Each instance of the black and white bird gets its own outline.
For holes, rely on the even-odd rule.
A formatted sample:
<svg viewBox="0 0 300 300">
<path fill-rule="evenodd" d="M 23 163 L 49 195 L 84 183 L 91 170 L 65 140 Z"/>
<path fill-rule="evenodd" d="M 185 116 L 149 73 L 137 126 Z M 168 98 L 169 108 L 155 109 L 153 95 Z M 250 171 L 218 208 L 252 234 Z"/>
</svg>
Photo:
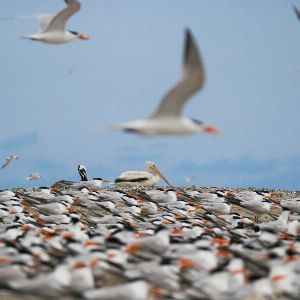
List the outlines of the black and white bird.
<svg viewBox="0 0 300 300">
<path fill-rule="evenodd" d="M 202 122 L 197 120 L 185 117 L 182 114 L 184 106 L 191 96 L 192 96 L 203 87 L 205 76 L 202 60 L 197 46 L 193 36 L 190 30 L 186 30 L 185 37 L 185 46 L 181 78 L 175 86 L 171 88 L 162 100 L 157 109 L 150 117 L 120 124 L 113 126 L 113 129 L 149 136 L 166 135 L 187 135 L 202 132 L 213 134 L 218 133 L 218 129 L 212 126 L 206 125 Z"/>
<path fill-rule="evenodd" d="M 23 36 L 23 38 L 50 44 L 61 44 L 70 42 L 77 39 L 84 40 L 89 39 L 89 36 L 85 34 L 67 30 L 65 28 L 66 23 L 71 16 L 80 10 L 80 3 L 76 0 L 65 0 L 67 7 L 55 15 L 51 14 L 42 14 L 38 16 L 39 29 L 39 33 Z"/>
<path fill-rule="evenodd" d="M 61 180 L 54 183 L 51 187 L 52 188 L 63 188 L 67 187 L 69 188 L 80 189 L 85 187 L 94 190 L 99 190 L 101 187 L 103 182 L 108 182 L 110 181 L 105 179 L 99 178 L 93 178 L 93 180 L 89 180 L 87 174 L 87 169 L 84 165 L 80 164 L 79 164 L 77 168 L 79 174 L 81 179 L 80 182 L 76 182 L 67 180 Z"/>
</svg>

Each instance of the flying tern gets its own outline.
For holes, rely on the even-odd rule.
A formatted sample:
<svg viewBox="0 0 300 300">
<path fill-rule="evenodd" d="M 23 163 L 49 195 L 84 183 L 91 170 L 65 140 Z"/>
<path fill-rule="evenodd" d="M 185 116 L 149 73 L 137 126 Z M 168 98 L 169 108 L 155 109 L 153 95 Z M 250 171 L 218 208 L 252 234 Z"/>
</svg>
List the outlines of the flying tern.
<svg viewBox="0 0 300 300">
<path fill-rule="evenodd" d="M 184 106 L 191 96 L 192 96 L 203 87 L 205 76 L 202 60 L 195 41 L 190 30 L 186 30 L 185 37 L 185 47 L 183 61 L 182 74 L 181 78 L 174 87 L 169 90 L 162 100 L 157 109 L 151 116 L 147 118 L 119 124 L 112 127 L 114 129 L 148 136 L 167 135 L 185 135 L 203 132 L 214 134 L 218 133 L 218 129 L 210 125 L 206 125 L 201 121 L 185 117 L 182 114 Z"/>
<path fill-rule="evenodd" d="M 14 160 L 20 159 L 17 157 L 19 156 L 13 155 L 9 155 L 11 156 L 6 157 L 4 163 L 1 167 L 1 169 L 3 169 Z"/>
<path fill-rule="evenodd" d="M 42 14 L 38 16 L 39 29 L 40 33 L 23 36 L 23 38 L 46 43 L 51 44 L 61 44 L 70 42 L 77 39 L 85 40 L 89 39 L 89 36 L 85 34 L 73 31 L 65 30 L 66 23 L 71 16 L 80 10 L 80 3 L 76 0 L 65 0 L 67 7 L 55 15 L 51 14 Z"/>
<path fill-rule="evenodd" d="M 38 180 L 43 178 L 39 173 L 35 172 L 36 173 L 33 173 L 25 178 L 27 179 L 25 180 L 30 180 L 28 181 L 34 180 Z"/>
</svg>

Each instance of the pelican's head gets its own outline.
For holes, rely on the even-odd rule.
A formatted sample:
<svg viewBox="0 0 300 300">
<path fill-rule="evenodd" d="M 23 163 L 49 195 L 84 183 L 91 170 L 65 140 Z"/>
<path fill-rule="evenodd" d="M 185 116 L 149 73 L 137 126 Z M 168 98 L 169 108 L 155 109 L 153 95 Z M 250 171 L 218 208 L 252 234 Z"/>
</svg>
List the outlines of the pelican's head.
<svg viewBox="0 0 300 300">
<path fill-rule="evenodd" d="M 87 170 L 85 166 L 80 164 L 78 166 L 78 171 L 81 178 L 81 181 L 88 181 L 87 174 Z"/>
<path fill-rule="evenodd" d="M 190 119 L 193 121 L 194 125 L 196 125 L 202 133 L 203 132 L 210 134 L 217 134 L 219 133 L 219 129 L 213 126 L 209 125 L 205 125 L 203 122 L 196 119 Z"/>
<path fill-rule="evenodd" d="M 163 175 L 157 167 L 155 163 L 150 161 L 147 161 L 145 164 L 145 168 L 151 173 L 157 175 L 164 181 L 169 185 L 171 185 L 168 181 Z"/>
</svg>

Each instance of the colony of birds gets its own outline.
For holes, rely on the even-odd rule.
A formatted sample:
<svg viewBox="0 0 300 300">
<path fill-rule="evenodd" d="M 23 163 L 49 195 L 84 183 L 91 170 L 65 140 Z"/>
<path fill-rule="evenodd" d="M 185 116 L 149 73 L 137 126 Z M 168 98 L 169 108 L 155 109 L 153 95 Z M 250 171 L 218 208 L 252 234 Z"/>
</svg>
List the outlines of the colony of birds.
<svg viewBox="0 0 300 300">
<path fill-rule="evenodd" d="M 168 299 L 299 299 L 300 291 L 299 277 L 300 273 L 300 200 L 297 194 L 288 194 L 294 199 L 285 199 L 286 195 L 277 192 L 245 190 L 237 191 L 222 189 L 186 189 L 120 188 L 101 188 L 83 182 L 49 188 L 6 190 L 0 192 L 0 284 L 2 292 L 7 291 L 7 295 L 29 295 L 42 298 L 57 299 L 67 295 L 69 299 L 122 299 L 127 300 Z"/>
</svg>

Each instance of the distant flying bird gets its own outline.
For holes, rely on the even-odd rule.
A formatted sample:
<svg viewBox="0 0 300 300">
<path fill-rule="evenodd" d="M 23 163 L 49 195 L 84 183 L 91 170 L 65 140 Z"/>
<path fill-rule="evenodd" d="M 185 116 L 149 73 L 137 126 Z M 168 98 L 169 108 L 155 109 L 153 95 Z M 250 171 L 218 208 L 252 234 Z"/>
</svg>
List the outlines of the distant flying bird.
<svg viewBox="0 0 300 300">
<path fill-rule="evenodd" d="M 55 15 L 51 14 L 42 14 L 38 16 L 39 29 L 40 33 L 24 36 L 23 38 L 46 43 L 53 44 L 61 44 L 70 42 L 76 39 L 86 40 L 90 38 L 85 34 L 72 31 L 65 30 L 66 23 L 71 16 L 80 10 L 80 3 L 76 0 L 65 0 L 67 7 Z"/>
<path fill-rule="evenodd" d="M 11 156 L 6 157 L 4 163 L 1 167 L 1 169 L 3 169 L 14 160 L 20 159 L 19 158 L 19 157 L 15 155 L 11 155 Z"/>
<path fill-rule="evenodd" d="M 183 107 L 192 95 L 202 88 L 205 79 L 205 75 L 202 61 L 198 49 L 191 32 L 186 29 L 185 40 L 185 46 L 182 72 L 182 76 L 178 83 L 166 94 L 155 113 L 147 118 L 119 124 L 112 127 L 112 129 L 121 130 L 133 133 L 150 136 L 163 135 L 186 135 L 200 132 L 204 132 L 212 134 L 216 134 L 219 130 L 212 126 L 206 125 L 200 121 L 182 116 Z"/>
<path fill-rule="evenodd" d="M 119 186 L 129 187 L 148 186 L 155 186 L 158 182 L 161 179 L 165 181 L 168 185 L 171 185 L 158 169 L 155 163 L 149 161 L 145 163 L 145 168 L 146 168 L 148 172 L 142 171 L 131 171 L 123 172 L 115 181 L 115 183 Z"/>
<path fill-rule="evenodd" d="M 195 177 L 194 176 L 190 176 L 185 178 L 185 182 L 190 184 L 194 183 Z"/>
<path fill-rule="evenodd" d="M 294 5 L 293 4 L 293 9 L 298 19 L 300 20 L 300 10 Z"/>
<path fill-rule="evenodd" d="M 33 173 L 27 177 L 26 176 L 26 180 L 32 181 L 33 180 L 38 180 L 43 178 L 39 173 L 35 172 L 36 173 Z"/>
</svg>

